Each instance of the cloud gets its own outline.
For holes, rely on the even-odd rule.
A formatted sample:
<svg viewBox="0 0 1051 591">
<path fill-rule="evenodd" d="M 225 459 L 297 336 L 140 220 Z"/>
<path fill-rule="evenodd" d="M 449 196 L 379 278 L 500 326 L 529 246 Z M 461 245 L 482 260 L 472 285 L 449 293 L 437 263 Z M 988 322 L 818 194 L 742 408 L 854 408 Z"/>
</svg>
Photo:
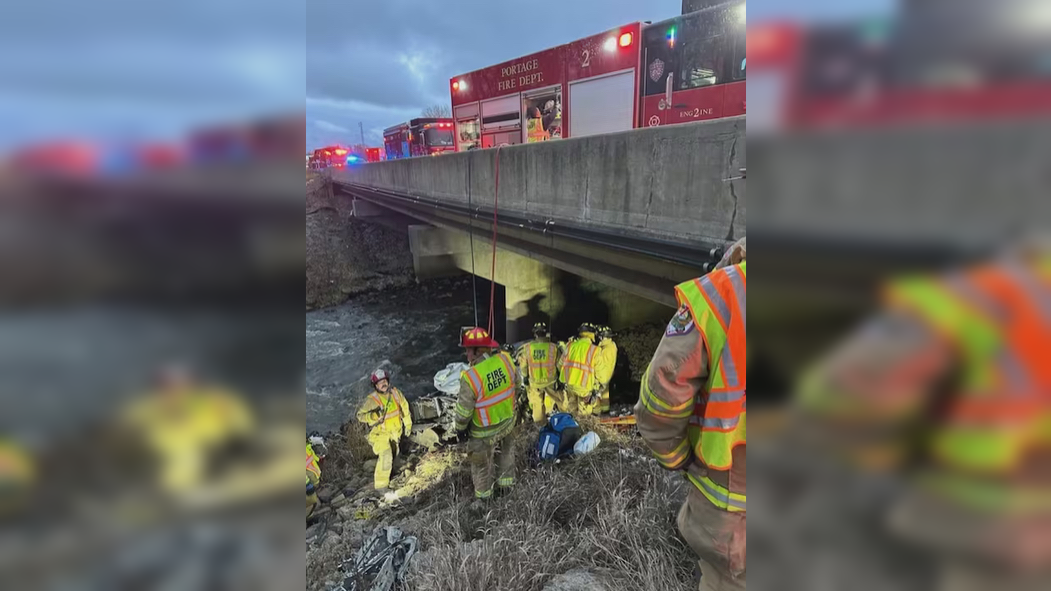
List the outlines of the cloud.
<svg viewBox="0 0 1051 591">
<path fill-rule="evenodd" d="M 349 129 L 335 124 L 325 120 L 316 120 L 312 123 L 319 128 L 328 131 L 344 133 L 349 133 Z"/>
<path fill-rule="evenodd" d="M 326 121 L 348 121 L 353 130 L 361 120 L 366 130 L 366 142 L 378 146 L 383 138 L 377 131 L 419 115 L 425 106 L 450 103 L 448 81 L 454 76 L 600 32 L 610 28 L 640 20 L 658 21 L 680 14 L 681 0 L 654 0 L 645 4 L 634 0 L 576 0 L 547 7 L 486 0 L 448 0 L 441 2 L 422 0 L 385 0 L 381 2 L 346 2 L 342 0 L 306 0 L 306 81 L 308 122 L 323 102 L 338 111 L 338 118 L 324 117 Z M 317 147 L 312 138 L 308 132 L 307 145 Z"/>
</svg>

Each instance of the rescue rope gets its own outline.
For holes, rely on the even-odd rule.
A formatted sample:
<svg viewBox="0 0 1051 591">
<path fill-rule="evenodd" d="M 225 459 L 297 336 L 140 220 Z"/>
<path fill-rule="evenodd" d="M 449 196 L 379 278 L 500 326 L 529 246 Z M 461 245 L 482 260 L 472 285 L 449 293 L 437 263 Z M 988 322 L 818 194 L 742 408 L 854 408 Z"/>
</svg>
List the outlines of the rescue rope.
<svg viewBox="0 0 1051 591">
<path fill-rule="evenodd" d="M 471 296 L 474 314 L 474 326 L 479 326 L 477 292 L 477 277 L 475 267 L 475 254 L 473 242 L 473 219 L 472 196 L 471 185 L 472 173 L 471 158 L 469 157 L 467 161 L 467 192 L 469 211 L 468 222 L 469 220 L 469 233 L 471 257 L 472 269 L 472 296 Z"/>
<path fill-rule="evenodd" d="M 491 285 L 489 316 L 489 320 L 488 327 L 490 336 L 494 334 L 494 314 L 495 292 L 495 272 L 497 236 L 499 181 L 499 156 L 502 146 L 498 146 L 495 155 L 495 183 L 494 196 L 493 219 L 492 257 L 490 281 Z"/>
</svg>

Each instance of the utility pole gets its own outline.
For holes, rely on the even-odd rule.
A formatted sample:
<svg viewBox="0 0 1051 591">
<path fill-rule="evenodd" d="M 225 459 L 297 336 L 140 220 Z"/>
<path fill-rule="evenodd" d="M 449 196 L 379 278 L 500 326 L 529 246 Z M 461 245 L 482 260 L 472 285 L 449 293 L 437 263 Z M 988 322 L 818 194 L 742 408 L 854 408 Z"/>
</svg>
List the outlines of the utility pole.
<svg viewBox="0 0 1051 591">
<path fill-rule="evenodd" d="M 362 122 L 359 121 L 359 128 L 361 139 L 361 145 L 365 147 L 365 143 L 363 130 L 363 126 Z"/>
</svg>

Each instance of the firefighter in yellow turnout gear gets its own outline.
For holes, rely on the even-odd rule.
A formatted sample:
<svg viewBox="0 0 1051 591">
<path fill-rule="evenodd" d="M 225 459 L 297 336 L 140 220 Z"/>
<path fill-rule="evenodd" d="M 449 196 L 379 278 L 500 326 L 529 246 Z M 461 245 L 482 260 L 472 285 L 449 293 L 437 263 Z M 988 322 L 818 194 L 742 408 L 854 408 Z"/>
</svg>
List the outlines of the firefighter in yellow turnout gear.
<svg viewBox="0 0 1051 591">
<path fill-rule="evenodd" d="M 465 349 L 470 369 L 462 373 L 456 407 L 455 429 L 459 432 L 469 431 L 468 455 L 476 499 L 489 499 L 493 496 L 494 484 L 505 491 L 514 485 L 515 465 L 513 429 L 515 425 L 516 406 L 515 402 L 516 378 L 513 359 L 506 352 L 498 350 L 499 344 L 482 328 L 470 328 L 461 335 L 461 344 Z"/>
<path fill-rule="evenodd" d="M 591 414 L 593 403 L 589 403 L 589 399 L 593 399 L 596 385 L 595 374 L 595 359 L 598 349 L 594 343 L 596 329 L 591 324 L 582 324 L 578 330 L 578 337 L 570 340 L 566 345 L 566 351 L 559 361 L 559 378 L 565 389 L 560 396 L 552 400 L 551 407 L 557 405 L 561 412 Z"/>
<path fill-rule="evenodd" d="M 598 328 L 599 341 L 597 345 L 598 350 L 595 356 L 594 368 L 597 393 L 597 401 L 592 408 L 593 414 L 608 413 L 610 408 L 610 400 L 609 385 L 615 370 L 618 350 L 616 345 L 612 338 L 613 334 L 611 329 L 607 325 Z"/>
<path fill-rule="evenodd" d="M 320 459 L 309 442 L 306 445 L 306 516 L 309 517 L 320 503 L 316 493 L 321 478 Z"/>
<path fill-rule="evenodd" d="M 180 495 L 203 486 L 209 478 L 209 458 L 223 448 L 249 436 L 255 428 L 255 418 L 248 406 L 235 394 L 219 387 L 202 384 L 189 369 L 175 364 L 161 369 L 157 377 L 156 389 L 125 407 L 118 421 L 122 426 L 143 439 L 146 447 L 158 457 L 161 464 L 159 485 L 167 492 Z"/>
<path fill-rule="evenodd" d="M 408 403 L 403 394 L 390 384 L 390 377 L 386 371 L 378 369 L 370 377 L 375 389 L 366 399 L 363 405 L 357 413 L 357 420 L 371 427 L 367 439 L 378 458 L 374 474 L 374 486 L 377 491 L 385 492 L 389 485 L 394 456 L 398 453 L 401 436 L 409 436 L 412 426 L 412 421 Z"/>
<path fill-rule="evenodd" d="M 549 398 L 553 399 L 557 395 L 556 386 L 557 374 L 556 370 L 559 353 L 557 345 L 550 341 L 550 331 L 545 323 L 536 323 L 533 328 L 534 340 L 519 349 L 517 360 L 521 373 L 525 378 L 526 392 L 530 407 L 533 423 L 541 423 L 545 417 L 545 400 Z"/>
<path fill-rule="evenodd" d="M 31 500 L 36 477 L 34 464 L 28 452 L 13 442 L 0 436 L 0 521 L 25 509 Z"/>
</svg>

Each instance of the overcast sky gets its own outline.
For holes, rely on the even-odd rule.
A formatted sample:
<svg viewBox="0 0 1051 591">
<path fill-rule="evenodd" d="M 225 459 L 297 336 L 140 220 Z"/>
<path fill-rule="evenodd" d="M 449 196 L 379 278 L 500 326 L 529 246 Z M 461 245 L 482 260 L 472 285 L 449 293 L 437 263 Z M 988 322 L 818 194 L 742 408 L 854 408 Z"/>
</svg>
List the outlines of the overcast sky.
<svg viewBox="0 0 1051 591">
<path fill-rule="evenodd" d="M 281 0 L 9 0 L 0 7 L 0 149 L 31 140 L 52 137 L 172 136 L 192 123 L 227 120 L 268 111 L 301 109 L 305 76 L 305 11 L 302 4 Z"/>
<path fill-rule="evenodd" d="M 359 121 L 364 128 L 366 144 L 381 145 L 383 128 L 417 117 L 427 104 L 450 104 L 448 82 L 451 77 L 635 21 L 658 21 L 681 14 L 681 0 L 568 0 L 561 2 L 537 3 L 485 0 L 386 0 L 354 3 L 344 0 L 307 0 L 307 147 L 317 147 L 334 143 L 359 143 Z M 748 5 L 749 18 L 784 16 L 837 18 L 882 9 L 894 0 L 752 0 Z"/>
<path fill-rule="evenodd" d="M 308 0 L 304 3 L 287 0 L 9 0 L 0 9 L 0 150 L 28 141 L 57 137 L 175 137 L 189 125 L 245 117 L 265 112 L 302 109 L 305 88 L 308 146 L 358 142 L 358 122 L 363 123 L 367 144 L 379 145 L 383 128 L 419 115 L 427 105 L 450 102 L 446 84 L 450 77 L 638 20 L 658 21 L 679 14 L 682 0 L 572 0 L 535 4 L 496 0 Z M 748 6 L 749 20 L 773 16 L 819 17 L 832 18 L 884 9 L 894 0 L 750 0 Z"/>
</svg>

